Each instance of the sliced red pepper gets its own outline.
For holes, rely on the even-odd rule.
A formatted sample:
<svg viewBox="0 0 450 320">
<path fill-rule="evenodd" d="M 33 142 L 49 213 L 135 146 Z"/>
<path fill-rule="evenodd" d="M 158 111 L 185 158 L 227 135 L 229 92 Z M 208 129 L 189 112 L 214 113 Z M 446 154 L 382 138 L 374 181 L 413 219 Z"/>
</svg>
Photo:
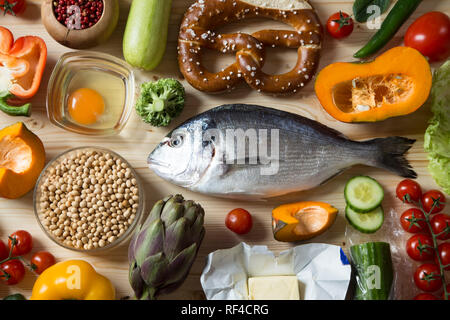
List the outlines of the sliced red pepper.
<svg viewBox="0 0 450 320">
<path fill-rule="evenodd" d="M 34 36 L 27 36 L 18 38 L 15 42 L 12 33 L 6 28 L 0 26 L 0 91 L 8 91 L 16 97 L 20 99 L 28 99 L 35 95 L 40 85 L 47 58 L 47 48 L 45 43 L 41 38 Z"/>
</svg>

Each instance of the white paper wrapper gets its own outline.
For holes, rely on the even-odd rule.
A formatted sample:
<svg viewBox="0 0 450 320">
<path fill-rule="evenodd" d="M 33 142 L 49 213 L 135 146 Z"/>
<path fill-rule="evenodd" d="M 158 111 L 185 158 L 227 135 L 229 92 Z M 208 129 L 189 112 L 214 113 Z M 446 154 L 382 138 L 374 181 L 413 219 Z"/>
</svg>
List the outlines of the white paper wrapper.
<svg viewBox="0 0 450 320">
<path fill-rule="evenodd" d="M 252 246 L 242 243 L 232 248 L 214 251 L 208 255 L 206 265 L 201 276 L 201 284 L 208 300 L 248 300 L 247 282 L 249 277 L 262 276 L 296 275 L 299 282 L 300 296 L 302 300 L 341 300 L 345 299 L 351 275 L 351 267 L 345 255 L 339 246 L 324 244 L 307 244 L 298 246 L 282 252 L 277 256 L 265 246 Z"/>
</svg>

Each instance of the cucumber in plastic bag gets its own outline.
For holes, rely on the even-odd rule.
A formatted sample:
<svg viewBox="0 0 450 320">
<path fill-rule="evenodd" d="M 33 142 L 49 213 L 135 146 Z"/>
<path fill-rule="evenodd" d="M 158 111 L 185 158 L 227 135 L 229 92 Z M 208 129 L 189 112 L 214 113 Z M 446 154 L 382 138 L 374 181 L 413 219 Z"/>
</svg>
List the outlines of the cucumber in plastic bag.
<svg viewBox="0 0 450 320">
<path fill-rule="evenodd" d="M 387 300 L 390 298 L 394 278 L 393 273 L 393 267 L 390 246 L 388 243 L 382 242 L 369 242 L 349 247 L 350 251 L 352 262 L 356 270 L 356 288 L 354 298 L 354 300 Z"/>
</svg>

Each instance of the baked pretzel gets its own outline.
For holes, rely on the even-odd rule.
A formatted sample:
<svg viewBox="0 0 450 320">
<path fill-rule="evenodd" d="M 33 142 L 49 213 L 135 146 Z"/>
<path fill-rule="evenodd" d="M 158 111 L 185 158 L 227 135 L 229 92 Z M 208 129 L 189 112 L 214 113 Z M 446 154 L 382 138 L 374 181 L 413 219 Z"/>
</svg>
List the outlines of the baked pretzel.
<svg viewBox="0 0 450 320">
<path fill-rule="evenodd" d="M 322 37 L 322 28 L 315 12 L 306 0 L 197 0 L 185 14 L 180 29 L 178 44 L 178 59 L 181 72 L 189 83 L 200 91 L 215 92 L 231 89 L 235 84 L 243 79 L 253 88 L 259 91 L 270 93 L 286 93 L 295 92 L 305 86 L 315 73 L 319 61 Z M 261 30 L 250 35 L 245 33 L 223 34 L 218 34 L 213 31 L 223 25 L 248 18 L 266 17 L 292 26 L 296 31 L 274 30 Z M 289 72 L 278 75 L 270 75 L 263 72 L 262 68 L 265 62 L 265 46 L 294 48 L 298 48 L 298 60 L 294 68 Z M 217 73 L 212 73 L 205 69 L 201 63 L 201 55 L 204 48 L 212 49 L 225 53 L 236 53 L 236 62 Z M 286 6 L 289 2 L 290 9 L 281 9 Z"/>
</svg>

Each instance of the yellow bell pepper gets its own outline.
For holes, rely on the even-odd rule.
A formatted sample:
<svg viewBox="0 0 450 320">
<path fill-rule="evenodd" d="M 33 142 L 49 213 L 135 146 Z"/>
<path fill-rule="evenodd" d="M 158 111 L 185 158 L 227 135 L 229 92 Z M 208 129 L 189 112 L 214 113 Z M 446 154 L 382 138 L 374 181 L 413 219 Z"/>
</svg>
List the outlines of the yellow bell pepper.
<svg viewBox="0 0 450 320">
<path fill-rule="evenodd" d="M 109 279 L 97 273 L 93 267 L 89 263 L 82 260 L 70 260 L 58 263 L 48 268 L 39 276 L 34 285 L 32 292 L 31 300 L 115 300 L 115 289 Z"/>
</svg>

